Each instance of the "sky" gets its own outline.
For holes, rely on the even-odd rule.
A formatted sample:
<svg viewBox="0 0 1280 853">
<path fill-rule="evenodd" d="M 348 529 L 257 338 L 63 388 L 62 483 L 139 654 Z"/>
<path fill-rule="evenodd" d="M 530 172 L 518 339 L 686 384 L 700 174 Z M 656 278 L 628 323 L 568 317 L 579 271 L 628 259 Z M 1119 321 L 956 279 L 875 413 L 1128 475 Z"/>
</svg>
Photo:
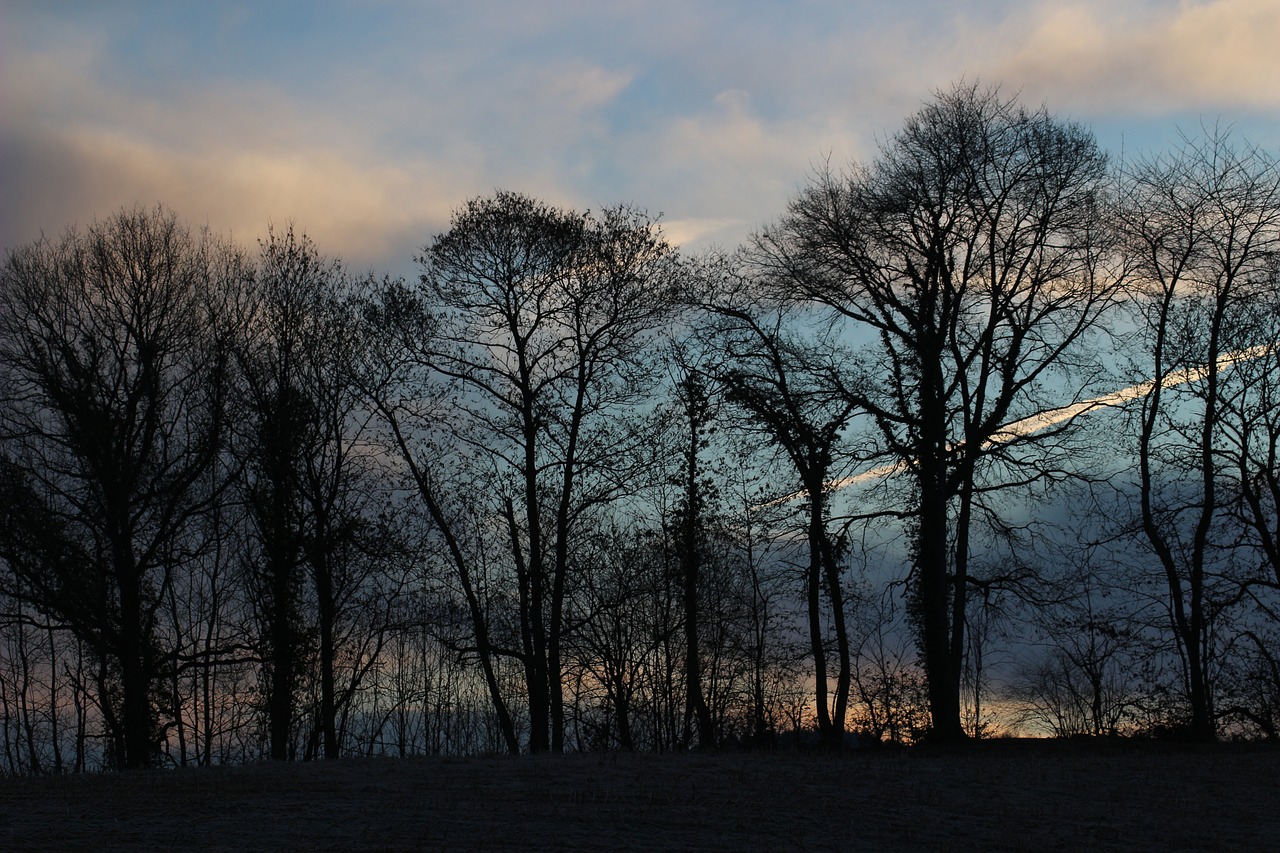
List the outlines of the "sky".
<svg viewBox="0 0 1280 853">
<path fill-rule="evenodd" d="M 193 227 L 205 225 L 249 246 L 273 225 L 292 223 L 355 270 L 412 276 L 416 252 L 447 227 L 451 209 L 497 189 L 518 190 L 559 205 L 589 210 L 626 201 L 661 217 L 669 239 L 691 250 L 734 247 L 780 215 L 815 164 L 863 162 L 936 90 L 976 81 L 1085 125 L 1117 156 L 1155 152 L 1206 124 L 1230 125 L 1235 135 L 1280 155 L 1280 0 L 898 0 L 797 0 L 646 0 L 409 2 L 402 0 L 236 2 L 0 0 L 0 251 L 109 216 L 123 207 L 163 202 Z"/>
</svg>

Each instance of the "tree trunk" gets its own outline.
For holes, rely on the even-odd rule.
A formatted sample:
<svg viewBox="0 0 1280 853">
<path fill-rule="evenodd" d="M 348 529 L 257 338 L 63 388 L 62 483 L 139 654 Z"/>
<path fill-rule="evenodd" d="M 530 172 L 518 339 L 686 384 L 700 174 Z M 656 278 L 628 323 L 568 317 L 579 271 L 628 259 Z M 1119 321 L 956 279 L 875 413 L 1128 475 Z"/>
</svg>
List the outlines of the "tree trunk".
<svg viewBox="0 0 1280 853">
<path fill-rule="evenodd" d="M 821 591 L 823 584 L 823 558 L 821 544 L 822 530 L 819 501 L 811 495 L 808 537 L 809 561 L 806 578 L 806 586 L 810 647 L 814 660 L 815 684 L 815 708 L 820 739 L 827 744 L 838 743 L 841 734 L 835 732 L 830 712 L 828 675 L 824 635 L 821 616 Z"/>
<path fill-rule="evenodd" d="M 121 603 L 120 654 L 124 751 L 122 766 L 129 769 L 143 769 L 151 766 L 154 752 L 151 721 L 150 680 L 139 590 L 136 584 L 126 574 L 120 586 Z"/>
<path fill-rule="evenodd" d="M 698 450 L 701 443 L 701 423 L 696 415 L 691 419 L 690 440 L 686 458 L 686 507 L 681 530 L 680 562 L 683 580 L 683 597 L 686 641 L 685 648 L 686 690 L 686 745 L 689 745 L 689 718 L 696 720 L 699 748 L 711 748 L 715 743 L 714 725 L 703 693 L 699 630 L 700 626 L 699 597 L 701 559 L 699 527 L 702 498 L 698 482 Z"/>
<path fill-rule="evenodd" d="M 339 741 L 337 733 L 335 692 L 335 645 L 334 630 L 336 621 L 332 573 L 328 563 L 329 555 L 320 553 L 315 559 L 315 581 L 317 596 L 317 609 L 319 640 L 319 659 L 321 682 L 320 724 L 322 729 L 324 758 L 328 760 L 336 760 L 339 756 Z"/>
<path fill-rule="evenodd" d="M 273 566 L 272 589 L 272 611 L 269 616 L 270 654 L 271 667 L 268 703 L 268 720 L 271 760 L 287 761 L 292 759 L 291 736 L 293 709 L 293 686 L 295 678 L 295 666 L 293 644 L 293 628 L 290 617 L 291 591 L 289 572 L 284 566 Z"/>
<path fill-rule="evenodd" d="M 953 671 L 950 644 L 951 635 L 949 621 L 951 584 L 948 577 L 947 539 L 948 523 L 945 493 L 937 482 L 929 482 L 932 478 L 922 477 L 920 501 L 919 527 L 916 540 L 916 570 L 919 575 L 917 608 L 929 695 L 931 724 L 930 739 L 943 742 L 963 740 L 965 736 L 961 722 L 959 702 L 959 674 Z"/>
<path fill-rule="evenodd" d="M 831 722 L 830 747 L 837 750 L 842 748 L 852 679 L 850 646 L 841 583 L 839 562 L 825 527 L 825 494 L 817 492 L 823 495 L 823 500 L 817 511 L 821 538 L 819 543 L 836 638 L 837 670 L 836 687 Z"/>
</svg>

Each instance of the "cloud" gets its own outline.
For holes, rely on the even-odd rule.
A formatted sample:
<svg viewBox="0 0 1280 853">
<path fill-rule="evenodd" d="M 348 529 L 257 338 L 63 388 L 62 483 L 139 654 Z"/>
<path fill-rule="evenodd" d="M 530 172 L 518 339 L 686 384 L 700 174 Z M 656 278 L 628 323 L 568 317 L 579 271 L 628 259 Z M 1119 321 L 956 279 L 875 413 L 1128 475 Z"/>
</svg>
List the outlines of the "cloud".
<svg viewBox="0 0 1280 853">
<path fill-rule="evenodd" d="M 1021 45 L 1009 54 L 993 48 L 994 60 L 985 64 L 986 74 L 1058 102 L 1115 113 L 1152 115 L 1228 107 L 1264 111 L 1280 107 L 1280 54 L 1277 50 L 1277 35 L 1280 31 L 1280 5 L 1272 0 L 1218 0 L 1192 3 L 1079 3 L 1036 6 L 1033 16 L 1001 28 L 995 38 Z"/>
<path fill-rule="evenodd" d="M 1148 396 L 1156 387 L 1171 388 L 1190 383 L 1203 381 L 1210 372 L 1207 365 L 1176 370 L 1156 379 L 1149 380 L 1097 397 L 1054 409 L 1049 409 L 1011 423 L 995 433 L 983 444 L 984 448 L 1007 444 L 1019 438 L 1033 435 L 1055 426 L 1101 410 L 1122 407 L 1131 402 Z M 829 481 L 825 486 L 833 491 L 898 475 L 906 472 L 909 468 L 905 462 L 899 461 L 882 465 L 851 475 Z M 1276 344 L 1258 346 L 1226 353 L 1219 358 L 1216 365 L 1218 370 L 1225 370 L 1238 363 L 1264 357 L 1276 350 Z M 767 501 L 753 509 L 783 504 L 805 497 L 808 491 L 803 489 Z"/>
<path fill-rule="evenodd" d="M 854 132 L 826 116 L 768 116 L 757 109 L 752 93 L 733 87 L 717 93 L 704 104 L 697 104 L 686 114 L 666 117 L 643 133 L 619 142 L 618 162 L 632 165 L 635 174 L 618 190 L 651 194 L 671 216 L 666 229 L 673 242 L 698 249 L 714 245 L 728 249 L 780 213 L 813 164 L 830 152 L 842 161 L 863 145 Z"/>
<path fill-rule="evenodd" d="M 663 233 L 672 245 L 694 247 L 717 245 L 724 247 L 731 247 L 743 229 L 751 224 L 742 219 L 728 218 L 688 218 L 663 221 Z"/>
<path fill-rule="evenodd" d="M 506 185 L 564 203 L 563 178 L 558 172 L 563 152 L 605 132 L 595 115 L 627 87 L 631 75 L 570 59 L 533 68 L 502 71 L 482 88 L 424 104 L 412 95 L 413 80 L 389 80 L 381 87 L 356 75 L 345 85 L 330 86 L 319 104 L 311 94 L 256 81 L 177 81 L 160 94 L 112 85 L 113 62 L 97 41 L 84 41 L 74 49 L 10 50 L 5 60 L 7 120 L 0 130 L 0 156 L 7 199 L 0 221 L 0 240 L 6 249 L 69 225 L 109 215 L 123 206 L 164 202 L 191 223 L 206 223 L 249 244 L 272 222 L 296 221 L 324 251 L 358 267 L 391 265 L 399 272 L 410 271 L 414 251 L 447 225 L 450 210 L 467 198 Z"/>
<path fill-rule="evenodd" d="M 875 139 L 886 137 L 935 90 L 965 77 L 996 84 L 1082 120 L 1237 108 L 1270 111 L 1280 104 L 1280 80 L 1272 50 L 1280 12 L 1273 0 L 1231 0 L 1174 4 L 1145 0 L 911 2 L 895 5 L 814 0 L 796 7 L 762 3 L 658 3 L 560 3 L 476 8 L 388 2 L 352 7 L 320 4 L 309 20 L 269 4 L 216 8 L 209 18 L 175 6 L 158 16 L 134 7 L 71 16 L 28 5 L 6 18 L 0 60 L 4 121 L 0 123 L 0 245 L 9 246 L 136 202 L 163 201 L 188 218 L 252 241 L 271 221 L 296 220 L 330 255 L 410 273 L 412 252 L 447 224 L 449 209 L 498 187 L 524 191 L 556 204 L 582 208 L 624 201 L 665 213 L 673 241 L 729 248 L 780 213 L 811 166 L 829 155 L 834 166 L 875 155 Z"/>
<path fill-rule="evenodd" d="M 50 135 L 11 144 L 3 154 L 24 177 L 10 189 L 21 201 L 23 218 L 5 223 L 5 231 L 31 238 L 37 230 L 58 231 L 64 225 L 107 216 L 123 206 L 160 201 L 178 212 L 190 224 L 206 224 L 247 244 L 264 234 L 268 224 L 295 221 L 315 239 L 322 250 L 362 267 L 382 261 L 392 251 L 407 252 L 428 240 L 423 223 L 443 224 L 459 191 L 447 189 L 452 179 L 423 163 L 384 165 L 357 162 L 325 148 L 276 149 L 170 148 L 114 131 L 80 132 Z M 417 193 L 420 187 L 436 187 L 436 192 Z"/>
<path fill-rule="evenodd" d="M 569 61 L 554 67 L 536 69 L 532 76 L 531 93 L 539 106 L 551 105 L 556 112 L 574 115 L 595 110 L 613 102 L 632 80 L 633 73 L 609 70 L 581 61 Z"/>
</svg>

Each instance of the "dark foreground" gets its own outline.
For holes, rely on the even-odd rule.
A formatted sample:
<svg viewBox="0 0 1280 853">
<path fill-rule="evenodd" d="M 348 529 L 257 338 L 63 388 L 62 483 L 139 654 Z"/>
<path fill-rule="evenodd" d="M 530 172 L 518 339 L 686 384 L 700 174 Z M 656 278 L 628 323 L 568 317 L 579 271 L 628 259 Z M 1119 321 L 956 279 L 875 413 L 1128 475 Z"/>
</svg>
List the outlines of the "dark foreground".
<svg viewBox="0 0 1280 853">
<path fill-rule="evenodd" d="M 393 851 L 612 850 L 749 851 L 924 850 L 1280 850 L 1280 749 L 1267 746 L 1175 746 L 1159 744 L 995 741 L 951 750 L 876 751 L 839 757 L 775 754 L 370 760 L 78 777 L 0 780 L 0 850 L 346 850 Z"/>
</svg>

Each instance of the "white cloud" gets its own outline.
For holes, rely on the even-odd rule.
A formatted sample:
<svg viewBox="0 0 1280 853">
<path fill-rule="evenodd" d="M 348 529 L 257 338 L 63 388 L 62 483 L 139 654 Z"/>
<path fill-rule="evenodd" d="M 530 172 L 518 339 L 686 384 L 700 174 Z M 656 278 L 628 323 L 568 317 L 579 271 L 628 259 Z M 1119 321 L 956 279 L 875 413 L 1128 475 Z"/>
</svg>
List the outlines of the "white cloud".
<svg viewBox="0 0 1280 853">
<path fill-rule="evenodd" d="M 426 242 L 463 200 L 501 187 L 529 192 L 552 203 L 587 208 L 626 200 L 668 214 L 667 230 L 676 242 L 730 247 L 779 214 L 811 166 L 830 155 L 834 166 L 874 156 L 874 139 L 888 135 L 936 89 L 975 77 L 1088 122 L 1101 117 L 1280 106 L 1280 63 L 1274 57 L 1280 2 L 1245 0 L 1171 4 L 1147 0 L 1076 0 L 1068 3 L 934 2 L 886 4 L 817 1 L 795 7 L 769 4 L 549 4 L 487 13 L 462 6 L 425 12 L 416 4 L 370 6 L 357 19 L 375 21 L 363 35 L 342 33 L 340 53 L 305 52 L 314 43 L 289 31 L 290 50 L 271 55 L 277 34 L 257 33 L 263 18 L 223 20 L 215 39 L 247 52 L 254 74 L 209 59 L 186 61 L 175 51 L 148 54 L 173 75 L 159 80 L 138 72 L 126 48 L 79 18 L 45 16 L 38 24 L 7 28 L 0 57 L 5 119 L 0 125 L 6 204 L 0 212 L 0 242 L 8 244 L 137 202 L 164 201 L 184 216 L 250 241 L 272 220 L 294 219 L 324 250 L 362 264 L 408 270 L 413 248 Z M 158 42 L 140 13 L 125 29 Z M 201 45 L 199 32 L 187 31 L 174 44 Z"/>
<path fill-rule="evenodd" d="M 1034 17 L 1013 28 L 1003 27 L 997 37 L 1020 45 L 1006 56 L 993 49 L 993 60 L 984 65 L 989 75 L 1061 103 L 1135 116 L 1228 107 L 1260 110 L 1280 108 L 1280 4 L 1272 0 L 1217 0 L 1193 3 L 1078 3 L 1037 6 Z"/>
<path fill-rule="evenodd" d="M 330 149 L 301 147 L 281 149 L 167 148 L 119 132 L 82 132 L 42 140 L 40 150 L 29 149 L 25 168 L 42 180 L 29 181 L 30 192 L 47 201 L 30 207 L 31 221 L 16 227 L 57 232 L 65 224 L 105 217 L 124 205 L 164 202 L 192 224 L 206 224 L 247 244 L 265 233 L 268 223 L 294 221 L 312 236 L 326 254 L 339 255 L 360 267 L 381 262 L 390 252 L 426 242 L 425 222 L 438 227 L 447 221 L 449 208 L 463 192 L 453 177 L 428 163 L 373 164 L 357 162 Z"/>
<path fill-rule="evenodd" d="M 321 104 L 266 82 L 192 82 L 179 86 L 181 97 L 160 98 L 107 85 L 109 60 L 96 48 L 73 51 L 10 52 L 5 63 L 10 121 L 0 131 L 9 198 L 0 236 L 7 247 L 139 203 L 163 202 L 184 217 L 250 242 L 264 233 L 268 222 L 297 221 L 327 254 L 342 256 L 355 265 L 410 267 L 412 252 L 447 224 L 449 212 L 466 198 L 502 186 L 525 189 L 563 203 L 563 177 L 556 172 L 564 149 L 604 131 L 593 115 L 626 88 L 631 76 L 573 60 L 502 76 L 500 86 L 429 104 L 414 101 L 403 81 L 391 80 L 371 99 L 371 81 L 357 79 Z"/>
<path fill-rule="evenodd" d="M 727 89 L 716 94 L 703 109 L 666 119 L 636 138 L 625 143 L 620 159 L 637 169 L 630 185 L 657 195 L 662 208 L 673 216 L 666 226 L 672 241 L 697 248 L 715 245 L 728 249 L 779 214 L 812 165 L 829 153 L 843 162 L 863 144 L 847 126 L 822 116 L 769 117 L 756 110 L 752 94 L 740 89 Z"/>
<path fill-rule="evenodd" d="M 726 218 L 689 218 L 666 221 L 662 222 L 664 235 L 672 245 L 698 248 L 713 245 L 718 245 L 724 248 L 731 247 L 740 236 L 740 232 L 752 224 L 742 219 Z"/>
</svg>

